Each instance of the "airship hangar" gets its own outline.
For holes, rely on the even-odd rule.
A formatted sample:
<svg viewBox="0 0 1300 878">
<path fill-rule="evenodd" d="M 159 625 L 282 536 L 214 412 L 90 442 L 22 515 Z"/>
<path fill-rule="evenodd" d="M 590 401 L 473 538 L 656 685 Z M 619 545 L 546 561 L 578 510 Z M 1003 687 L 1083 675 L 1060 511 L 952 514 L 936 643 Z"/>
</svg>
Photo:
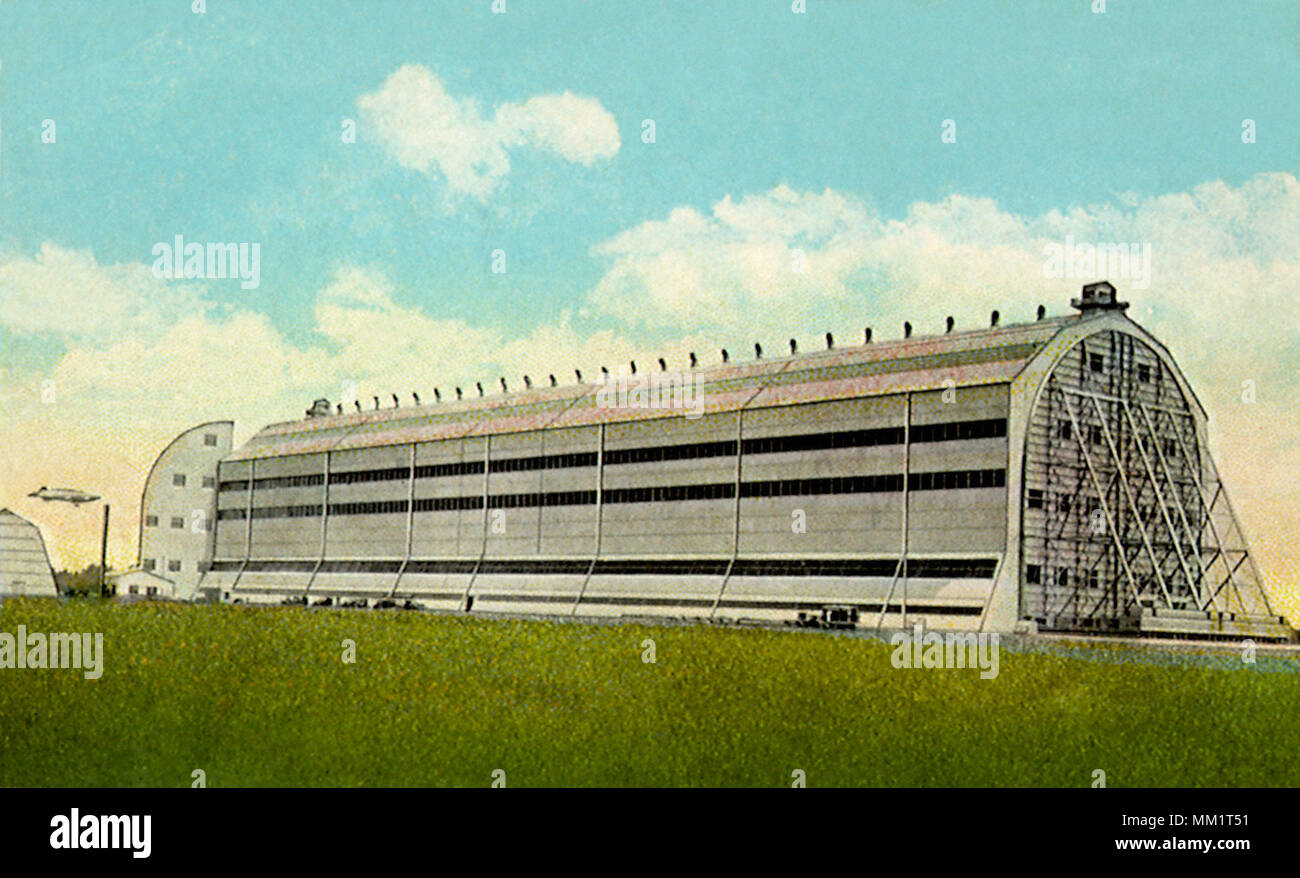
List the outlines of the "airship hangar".
<svg viewBox="0 0 1300 878">
<path fill-rule="evenodd" d="M 447 611 L 600 616 L 667 616 L 700 620 L 896 628 L 922 621 L 935 629 L 1286 640 L 1295 634 L 1272 607 L 1209 448 L 1206 412 L 1164 344 L 1126 315 L 1114 285 L 1087 284 L 1066 315 L 1003 324 L 995 311 L 986 326 L 921 335 L 907 327 L 894 341 L 861 336 L 779 356 L 709 357 L 680 380 L 699 391 L 691 406 L 648 404 L 610 394 L 608 382 L 531 382 L 501 393 L 442 394 L 416 405 L 341 406 L 319 399 L 302 418 L 269 425 L 189 478 L 210 478 L 211 533 L 202 543 L 200 591 L 223 600 L 256 603 L 402 604 Z"/>
</svg>

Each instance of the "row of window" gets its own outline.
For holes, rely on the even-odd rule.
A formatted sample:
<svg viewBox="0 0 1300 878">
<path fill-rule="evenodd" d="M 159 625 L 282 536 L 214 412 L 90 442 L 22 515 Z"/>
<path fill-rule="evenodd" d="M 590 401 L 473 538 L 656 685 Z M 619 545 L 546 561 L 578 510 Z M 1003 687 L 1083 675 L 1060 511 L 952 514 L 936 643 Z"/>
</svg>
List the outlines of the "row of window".
<svg viewBox="0 0 1300 878">
<path fill-rule="evenodd" d="M 170 516 L 170 527 L 173 529 L 181 530 L 186 528 L 186 522 L 183 516 Z M 145 516 L 145 527 L 155 527 L 159 526 L 159 516 L 155 514 L 149 514 Z M 207 531 L 211 531 L 211 523 L 206 517 L 195 519 L 201 523 L 202 530 Z"/>
<path fill-rule="evenodd" d="M 1101 446 L 1105 441 L 1105 435 L 1100 425 L 1086 423 L 1081 426 L 1083 439 L 1090 445 Z M 1057 424 L 1056 437 L 1062 440 L 1070 440 L 1075 436 L 1072 421 L 1062 421 Z"/>
<path fill-rule="evenodd" d="M 1064 493 L 1054 495 L 1054 504 L 1057 511 L 1062 514 L 1068 514 L 1076 508 L 1081 516 L 1090 517 L 1095 512 L 1101 509 L 1100 501 L 1094 496 L 1083 496 L 1076 507 L 1074 495 Z M 1026 497 L 1026 508 L 1045 510 L 1048 498 L 1042 489 L 1028 489 Z M 1138 503 L 1139 516 L 1143 522 L 1153 522 L 1162 516 L 1158 504 Z M 1176 506 L 1168 506 L 1168 514 L 1172 520 L 1177 521 L 1179 517 L 1179 512 Z M 1127 516 L 1127 507 L 1121 507 L 1116 513 L 1122 516 Z"/>
<path fill-rule="evenodd" d="M 1005 486 L 1005 469 L 987 469 L 979 470 L 930 472 L 909 474 L 909 491 L 915 491 L 964 489 L 971 488 L 1000 488 Z"/>
<path fill-rule="evenodd" d="M 490 472 L 508 472 L 595 466 L 599 457 L 595 451 L 586 451 L 518 458 L 509 458 L 491 461 Z M 482 465 L 480 461 L 478 472 L 482 472 Z"/>
<path fill-rule="evenodd" d="M 736 440 L 714 440 L 712 441 L 674 445 L 606 450 L 604 457 L 605 465 L 616 465 L 736 456 Z M 756 449 L 745 448 L 745 453 L 759 453 Z"/>
<path fill-rule="evenodd" d="M 1033 564 L 1027 564 L 1025 578 L 1027 584 L 1043 584 L 1044 571 L 1041 565 Z M 1053 582 L 1057 587 L 1069 587 L 1071 582 L 1071 569 L 1067 567 L 1056 567 Z M 1087 588 L 1097 590 L 1100 586 L 1100 579 L 1097 570 L 1088 570 L 1086 574 L 1085 583 Z"/>
<path fill-rule="evenodd" d="M 726 559 L 598 559 L 593 563 L 591 559 L 431 559 L 411 560 L 404 565 L 400 560 L 335 561 L 322 560 L 217 561 L 212 566 L 213 571 L 292 572 L 327 574 L 351 573 L 420 574 L 516 574 L 619 575 L 702 576 L 778 577 L 895 577 L 950 579 L 966 578 L 985 579 L 993 577 L 997 560 L 984 558 L 932 559 L 908 559 L 901 568 L 897 558 L 858 559 L 818 558 L 788 559 L 743 559 Z"/>
<path fill-rule="evenodd" d="M 346 471 L 330 474 L 330 482 L 337 484 L 344 484 L 394 480 L 407 480 L 410 476 L 410 467 L 397 467 L 371 470 L 353 471 Z M 317 473 L 316 480 L 311 484 L 320 484 L 323 480 L 323 476 Z M 258 479 L 254 486 L 260 488 L 262 480 Z"/>
<path fill-rule="evenodd" d="M 905 433 L 903 426 L 746 439 L 740 444 L 743 455 L 793 452 L 903 444 Z M 737 447 L 736 440 L 717 440 L 708 442 L 609 450 L 604 453 L 604 465 L 615 465 L 735 456 Z M 918 443 L 1006 437 L 1007 419 L 985 419 L 915 426 L 911 428 L 912 442 Z M 595 451 L 491 460 L 490 473 L 595 466 L 599 458 Z M 332 484 L 398 480 L 408 479 L 412 475 L 409 467 L 388 468 L 331 473 L 329 479 Z M 483 460 L 416 466 L 415 478 L 427 478 L 484 473 Z M 307 475 L 268 477 L 253 480 L 254 490 L 324 484 L 324 473 Z M 220 491 L 243 491 L 249 488 L 249 479 L 221 481 Z"/>
<path fill-rule="evenodd" d="M 272 518 L 320 517 L 321 513 L 321 504 L 313 505 L 280 506 L 270 507 L 260 507 L 252 509 L 253 519 Z M 219 512 L 219 518 L 223 517 Z"/>
<path fill-rule="evenodd" d="M 255 480 L 256 487 L 266 489 L 289 488 L 311 486 L 323 484 L 324 476 L 320 473 L 299 475 L 272 477 Z M 219 490 L 223 491 L 228 490 L 231 483 L 223 481 Z M 244 488 L 248 487 L 245 481 Z"/>
<path fill-rule="evenodd" d="M 741 482 L 741 497 L 746 498 L 857 493 L 877 493 L 900 492 L 903 487 L 903 474 L 873 475 Z M 607 489 L 600 496 L 601 502 L 611 504 L 731 499 L 735 497 L 735 482 Z M 1000 488 L 1005 486 L 1005 469 L 911 473 L 907 488 L 911 491 Z M 595 504 L 599 494 L 595 490 L 540 492 L 490 495 L 487 499 L 488 508 L 524 508 Z M 408 512 L 408 500 L 395 500 L 329 504 L 329 515 L 395 514 Z M 417 513 L 483 509 L 485 499 L 480 495 L 416 499 L 414 509 Z M 256 507 L 252 510 L 254 519 L 316 517 L 322 515 L 322 504 Z M 218 514 L 219 520 L 247 520 L 247 508 L 222 509 Z"/>
<path fill-rule="evenodd" d="M 1096 374 L 1101 374 L 1105 372 L 1105 358 L 1103 354 L 1095 352 L 1086 352 L 1081 347 L 1081 356 L 1086 362 L 1087 371 Z M 1150 364 L 1139 363 L 1136 368 L 1137 378 L 1140 383 L 1151 383 L 1153 375 Z M 1156 380 L 1159 380 L 1159 366 L 1155 374 Z"/>
<path fill-rule="evenodd" d="M 1081 429 L 1084 440 L 1090 445 L 1099 447 L 1105 444 L 1105 434 L 1101 425 L 1091 424 L 1082 424 Z M 1160 437 L 1161 449 L 1165 458 L 1176 458 L 1179 453 L 1179 443 L 1175 438 L 1167 437 Z M 1057 438 L 1063 440 L 1069 440 L 1073 438 L 1075 432 L 1071 421 L 1063 421 L 1058 423 L 1055 432 Z"/>
<path fill-rule="evenodd" d="M 182 560 L 172 559 L 167 561 L 167 572 L 182 572 Z M 156 559 L 146 558 L 142 560 L 142 568 L 146 571 L 155 572 L 158 568 Z"/>
<path fill-rule="evenodd" d="M 911 442 L 916 443 L 955 441 L 1005 437 L 1007 433 L 1007 419 L 987 419 L 983 420 L 944 423 L 912 426 L 911 431 Z"/>
<path fill-rule="evenodd" d="M 174 487 L 185 487 L 187 484 L 187 474 L 183 473 L 173 473 L 172 483 Z M 210 489 L 216 487 L 216 481 L 214 477 L 210 476 L 203 476 L 201 480 L 201 487 L 205 489 Z"/>
</svg>

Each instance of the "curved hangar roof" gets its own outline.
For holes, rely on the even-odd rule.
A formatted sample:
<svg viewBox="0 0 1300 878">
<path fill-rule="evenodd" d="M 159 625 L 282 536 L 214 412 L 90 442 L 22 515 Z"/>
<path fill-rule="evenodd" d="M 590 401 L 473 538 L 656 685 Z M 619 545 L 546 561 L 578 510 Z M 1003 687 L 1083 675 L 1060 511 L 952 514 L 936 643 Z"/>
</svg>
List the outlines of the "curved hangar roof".
<svg viewBox="0 0 1300 878">
<path fill-rule="evenodd" d="M 1078 314 L 1023 324 L 824 350 L 783 358 L 769 358 L 698 368 L 698 388 L 706 414 L 777 405 L 836 400 L 944 388 L 949 381 L 960 387 L 1010 382 L 1062 327 L 1080 321 Z M 523 431 L 682 416 L 682 408 L 646 407 L 613 407 L 598 405 L 599 384 L 586 383 L 535 389 L 469 400 L 318 416 L 266 426 L 225 460 L 244 460 Z M 638 377 L 651 378 L 654 373 L 640 373 Z"/>
<path fill-rule="evenodd" d="M 0 595 L 24 595 L 57 596 L 57 588 L 42 535 L 36 524 L 7 509 L 0 509 Z"/>
</svg>

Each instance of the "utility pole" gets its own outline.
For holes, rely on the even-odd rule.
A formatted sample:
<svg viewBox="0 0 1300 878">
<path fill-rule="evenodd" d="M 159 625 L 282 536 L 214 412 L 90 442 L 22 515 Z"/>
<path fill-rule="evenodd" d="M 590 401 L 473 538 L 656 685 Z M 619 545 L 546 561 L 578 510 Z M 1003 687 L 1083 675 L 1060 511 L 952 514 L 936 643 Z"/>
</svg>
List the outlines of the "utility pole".
<svg viewBox="0 0 1300 878">
<path fill-rule="evenodd" d="M 107 597 L 106 582 L 106 548 L 109 525 L 110 505 L 105 501 L 104 508 L 103 523 L 101 543 L 101 551 L 99 577 L 99 592 L 101 597 Z"/>
</svg>

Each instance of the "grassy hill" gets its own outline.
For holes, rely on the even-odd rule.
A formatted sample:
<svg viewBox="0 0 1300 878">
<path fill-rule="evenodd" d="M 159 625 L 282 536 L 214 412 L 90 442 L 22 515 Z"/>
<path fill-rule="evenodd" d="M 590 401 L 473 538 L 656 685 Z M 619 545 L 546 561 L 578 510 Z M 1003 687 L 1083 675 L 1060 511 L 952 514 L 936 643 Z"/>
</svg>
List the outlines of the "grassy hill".
<svg viewBox="0 0 1300 878">
<path fill-rule="evenodd" d="M 189 786 L 194 769 L 203 769 L 209 786 L 487 786 L 499 768 L 509 785 L 784 786 L 802 769 L 810 786 L 1090 786 L 1095 768 L 1105 770 L 1108 786 L 1300 786 L 1300 688 L 1295 658 L 1176 656 L 1143 647 L 1002 648 L 999 677 L 983 680 L 975 670 L 896 670 L 886 641 L 815 633 L 680 626 L 593 625 L 455 617 L 396 611 L 377 612 L 10 599 L 0 605 L 0 632 L 103 632 L 104 675 L 93 682 L 76 670 L 0 669 L 0 786 Z M 355 642 L 355 663 L 344 663 L 345 639 Z M 643 662 L 647 638 L 654 641 L 655 663 Z"/>
</svg>

